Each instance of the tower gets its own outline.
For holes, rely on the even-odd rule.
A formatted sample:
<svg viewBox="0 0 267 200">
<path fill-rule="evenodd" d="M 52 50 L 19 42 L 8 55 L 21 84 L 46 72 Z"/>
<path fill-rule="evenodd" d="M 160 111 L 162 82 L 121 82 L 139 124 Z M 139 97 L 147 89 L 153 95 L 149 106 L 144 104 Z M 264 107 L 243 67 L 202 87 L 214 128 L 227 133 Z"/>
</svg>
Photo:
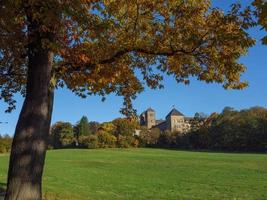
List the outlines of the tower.
<svg viewBox="0 0 267 200">
<path fill-rule="evenodd" d="M 140 125 L 145 126 L 149 129 L 156 125 L 156 121 L 155 112 L 152 108 L 149 108 L 140 115 Z"/>
<path fill-rule="evenodd" d="M 156 125 L 156 121 L 155 112 L 152 108 L 150 108 L 146 111 L 147 119 L 147 126 L 149 129 Z"/>
<path fill-rule="evenodd" d="M 176 131 L 181 132 L 183 132 L 185 122 L 184 121 L 184 115 L 180 112 L 174 108 L 173 108 L 166 117 L 167 127 L 167 129 L 171 131 L 172 132 Z"/>
</svg>

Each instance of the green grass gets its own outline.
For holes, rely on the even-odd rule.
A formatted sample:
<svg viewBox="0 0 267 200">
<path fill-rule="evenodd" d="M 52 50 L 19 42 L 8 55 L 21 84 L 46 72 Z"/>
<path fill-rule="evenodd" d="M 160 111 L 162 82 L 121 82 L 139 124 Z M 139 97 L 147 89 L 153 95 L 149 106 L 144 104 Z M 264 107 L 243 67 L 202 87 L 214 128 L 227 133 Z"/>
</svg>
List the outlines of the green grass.
<svg viewBox="0 0 267 200">
<path fill-rule="evenodd" d="M 218 153 L 192 152 L 152 149 L 100 149 L 98 150 L 66 150 L 48 151 L 45 170 L 43 181 L 44 192 L 57 197 L 63 200 L 85 200 L 89 199 L 96 200 L 125 200 L 129 199 L 138 200 L 156 199 L 177 200 L 218 200 L 267 200 L 267 154 L 236 154 Z M 6 179 L 6 175 L 8 160 L 8 156 L 4 155 L 0 157 L 0 183 L 4 183 Z"/>
</svg>

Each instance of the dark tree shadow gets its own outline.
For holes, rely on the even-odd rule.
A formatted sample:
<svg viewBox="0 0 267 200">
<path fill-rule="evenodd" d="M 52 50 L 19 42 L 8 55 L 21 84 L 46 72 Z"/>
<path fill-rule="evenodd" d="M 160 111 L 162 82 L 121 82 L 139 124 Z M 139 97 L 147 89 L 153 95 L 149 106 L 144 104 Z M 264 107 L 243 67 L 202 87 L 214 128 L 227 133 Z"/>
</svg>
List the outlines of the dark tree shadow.
<svg viewBox="0 0 267 200">
<path fill-rule="evenodd" d="M 4 192 L 5 194 L 6 188 L 6 183 L 4 183 L 0 182 L 0 197 Z"/>
</svg>

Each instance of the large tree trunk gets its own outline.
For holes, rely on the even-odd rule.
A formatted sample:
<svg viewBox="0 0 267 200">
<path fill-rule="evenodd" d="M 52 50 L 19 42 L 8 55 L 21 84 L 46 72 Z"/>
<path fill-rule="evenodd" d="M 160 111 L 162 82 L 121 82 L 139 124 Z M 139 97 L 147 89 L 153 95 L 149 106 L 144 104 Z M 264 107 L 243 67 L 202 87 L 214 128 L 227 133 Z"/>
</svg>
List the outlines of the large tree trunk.
<svg viewBox="0 0 267 200">
<path fill-rule="evenodd" d="M 5 200 L 40 200 L 42 197 L 42 177 L 44 165 L 47 146 L 47 140 L 49 133 L 53 103 L 53 92 L 50 86 L 51 73 L 53 58 L 53 53 L 43 50 L 42 51 L 40 39 L 38 44 L 31 44 L 29 48 L 28 76 L 26 96 L 19 118 L 16 128 L 10 158 L 7 189 Z"/>
</svg>

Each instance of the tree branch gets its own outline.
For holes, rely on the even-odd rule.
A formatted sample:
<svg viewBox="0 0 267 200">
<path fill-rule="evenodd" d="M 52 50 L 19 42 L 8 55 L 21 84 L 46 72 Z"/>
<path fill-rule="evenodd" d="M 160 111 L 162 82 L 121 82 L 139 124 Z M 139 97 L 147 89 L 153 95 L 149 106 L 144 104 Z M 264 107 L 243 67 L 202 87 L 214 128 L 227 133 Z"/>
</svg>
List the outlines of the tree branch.
<svg viewBox="0 0 267 200">
<path fill-rule="evenodd" d="M 76 71 L 80 71 L 83 69 L 92 69 L 97 65 L 110 64 L 114 62 L 122 57 L 126 54 L 132 52 L 140 53 L 145 54 L 159 56 L 165 56 L 170 57 L 168 56 L 173 56 L 179 53 L 186 54 L 190 54 L 194 52 L 197 48 L 195 48 L 189 51 L 187 51 L 183 49 L 180 49 L 174 50 L 172 47 L 171 50 L 165 50 L 163 51 L 159 50 L 155 50 L 147 49 L 139 47 L 135 47 L 133 48 L 128 48 L 122 49 L 116 52 L 111 56 L 110 57 L 99 61 L 95 63 L 88 63 L 87 65 L 81 66 L 74 66 L 73 63 L 64 63 L 65 66 L 68 65 L 72 67 L 68 69 L 67 72 Z M 56 69 L 56 71 L 60 71 L 60 67 Z"/>
</svg>

